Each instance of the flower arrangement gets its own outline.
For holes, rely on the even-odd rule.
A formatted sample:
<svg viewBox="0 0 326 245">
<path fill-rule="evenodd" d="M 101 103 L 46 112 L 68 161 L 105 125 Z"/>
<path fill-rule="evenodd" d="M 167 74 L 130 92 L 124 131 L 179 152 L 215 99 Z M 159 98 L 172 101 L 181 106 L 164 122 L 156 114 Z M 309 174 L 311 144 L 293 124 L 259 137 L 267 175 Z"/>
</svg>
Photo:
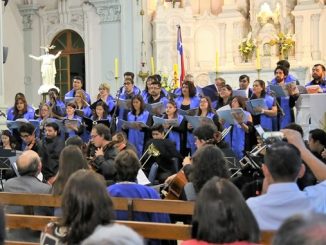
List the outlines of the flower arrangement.
<svg viewBox="0 0 326 245">
<path fill-rule="evenodd" d="M 295 41 L 295 36 L 294 34 L 292 35 L 289 33 L 285 35 L 283 32 L 281 32 L 277 34 L 274 39 L 270 40 L 269 44 L 272 46 L 276 45 L 278 46 L 280 59 L 284 59 L 285 57 L 287 60 L 288 52 L 294 47 Z"/>
<path fill-rule="evenodd" d="M 249 32 L 246 38 L 243 39 L 239 45 L 239 51 L 242 57 L 244 58 L 245 62 L 248 62 L 249 58 L 253 55 L 254 50 L 255 50 L 257 45 L 256 44 L 256 40 L 252 38 L 252 34 L 253 33 Z"/>
<path fill-rule="evenodd" d="M 169 75 L 167 74 L 161 74 L 162 78 L 162 83 L 161 81 L 162 87 L 163 88 L 168 92 L 172 92 L 171 93 L 178 87 L 177 84 L 174 79 L 171 79 L 169 82 Z"/>
</svg>

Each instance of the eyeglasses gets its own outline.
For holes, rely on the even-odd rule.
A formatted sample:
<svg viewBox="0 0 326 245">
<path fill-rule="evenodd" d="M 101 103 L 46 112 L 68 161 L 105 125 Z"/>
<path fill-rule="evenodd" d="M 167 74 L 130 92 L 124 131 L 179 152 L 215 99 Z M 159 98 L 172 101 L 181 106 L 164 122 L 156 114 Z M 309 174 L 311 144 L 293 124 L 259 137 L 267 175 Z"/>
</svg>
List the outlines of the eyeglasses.
<svg viewBox="0 0 326 245">
<path fill-rule="evenodd" d="M 29 134 L 23 134 L 19 136 L 22 138 L 26 138 L 30 136 Z"/>
<path fill-rule="evenodd" d="M 127 82 L 125 82 L 124 85 L 131 85 L 133 83 Z"/>
<path fill-rule="evenodd" d="M 75 98 L 81 98 L 81 96 L 77 96 L 79 95 L 75 96 Z"/>
<path fill-rule="evenodd" d="M 92 135 L 90 136 L 92 140 L 93 139 L 95 138 L 99 135 L 97 133 L 96 135 Z"/>
</svg>

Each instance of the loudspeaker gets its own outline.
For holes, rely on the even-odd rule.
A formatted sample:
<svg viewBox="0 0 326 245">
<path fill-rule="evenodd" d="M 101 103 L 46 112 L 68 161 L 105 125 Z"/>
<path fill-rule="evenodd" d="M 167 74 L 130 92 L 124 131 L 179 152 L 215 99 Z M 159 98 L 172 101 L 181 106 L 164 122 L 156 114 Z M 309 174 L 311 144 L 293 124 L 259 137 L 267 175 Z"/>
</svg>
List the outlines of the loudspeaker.
<svg viewBox="0 0 326 245">
<path fill-rule="evenodd" d="M 7 58 L 8 54 L 8 47 L 3 47 L 3 64 L 6 63 Z"/>
</svg>

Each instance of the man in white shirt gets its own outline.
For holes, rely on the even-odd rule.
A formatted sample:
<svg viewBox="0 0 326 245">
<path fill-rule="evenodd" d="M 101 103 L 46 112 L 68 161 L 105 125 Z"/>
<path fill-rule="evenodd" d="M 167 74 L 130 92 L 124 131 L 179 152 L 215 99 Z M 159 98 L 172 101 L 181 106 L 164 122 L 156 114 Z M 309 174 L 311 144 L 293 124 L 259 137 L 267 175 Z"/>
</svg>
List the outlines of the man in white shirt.
<svg viewBox="0 0 326 245">
<path fill-rule="evenodd" d="M 301 192 L 295 182 L 296 179 L 303 176 L 305 169 L 302 160 L 306 162 L 318 180 L 321 181 L 326 179 L 326 166 L 309 152 L 306 148 L 299 133 L 292 130 L 284 130 L 285 135 L 290 144 L 283 142 L 276 143 L 267 149 L 262 168 L 265 177 L 264 182 L 266 193 L 260 196 L 248 199 L 247 203 L 256 218 L 261 230 L 274 230 L 278 229 L 284 220 L 295 214 L 307 213 L 312 211 L 326 213 L 326 180 L 314 186 L 308 186 Z"/>
</svg>

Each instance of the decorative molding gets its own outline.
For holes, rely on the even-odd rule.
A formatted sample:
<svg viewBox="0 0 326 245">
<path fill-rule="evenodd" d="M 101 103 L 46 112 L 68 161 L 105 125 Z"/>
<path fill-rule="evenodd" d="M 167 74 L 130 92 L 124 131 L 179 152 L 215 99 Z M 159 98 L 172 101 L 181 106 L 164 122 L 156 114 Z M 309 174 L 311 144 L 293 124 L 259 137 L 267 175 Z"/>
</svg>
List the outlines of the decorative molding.
<svg viewBox="0 0 326 245">
<path fill-rule="evenodd" d="M 18 8 L 20 13 L 23 18 L 22 20 L 23 26 L 23 30 L 25 31 L 32 30 L 33 16 L 34 15 L 37 13 L 40 7 L 41 6 L 35 5 L 18 5 Z"/>
<path fill-rule="evenodd" d="M 100 18 L 100 23 L 120 22 L 121 18 L 121 5 L 119 0 L 89 0 L 90 3 L 95 7 L 96 11 Z"/>
</svg>

